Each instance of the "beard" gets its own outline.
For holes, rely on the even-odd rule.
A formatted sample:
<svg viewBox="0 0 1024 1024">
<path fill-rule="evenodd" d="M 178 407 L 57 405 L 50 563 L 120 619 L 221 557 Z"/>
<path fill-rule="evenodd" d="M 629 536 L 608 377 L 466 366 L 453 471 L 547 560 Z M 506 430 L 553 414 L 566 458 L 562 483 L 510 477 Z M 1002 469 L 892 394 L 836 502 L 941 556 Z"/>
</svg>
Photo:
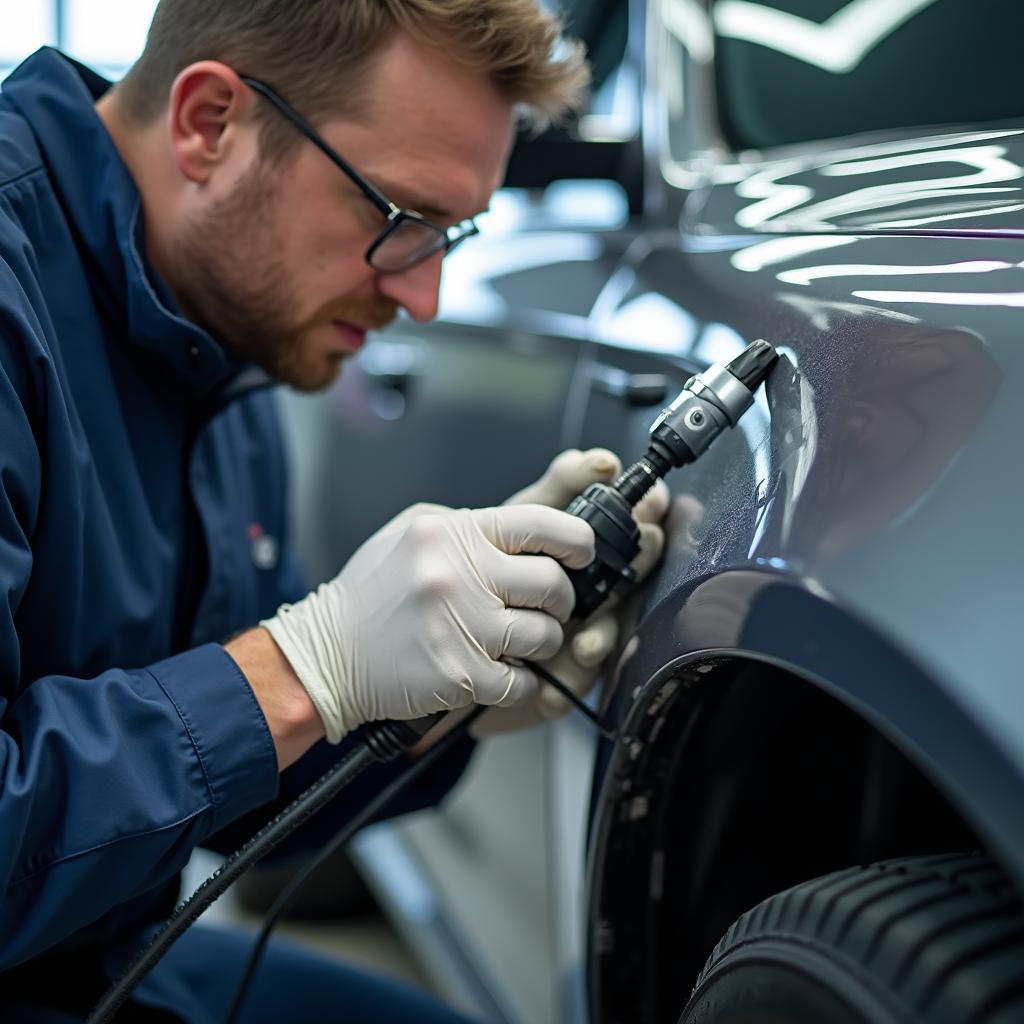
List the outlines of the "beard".
<svg viewBox="0 0 1024 1024">
<path fill-rule="evenodd" d="M 279 174 L 259 165 L 246 173 L 232 193 L 209 210 L 184 225 L 174 250 L 176 292 L 188 317 L 216 338 L 230 357 L 259 366 L 273 378 L 302 391 L 316 391 L 329 385 L 339 374 L 343 355 L 318 351 L 309 334 L 337 319 L 369 329 L 384 327 L 395 318 L 397 303 L 383 298 L 340 297 L 325 303 L 312 315 L 298 322 L 292 314 L 298 305 L 290 285 L 302 268 L 288 267 L 282 257 L 275 215 L 280 209 Z"/>
</svg>

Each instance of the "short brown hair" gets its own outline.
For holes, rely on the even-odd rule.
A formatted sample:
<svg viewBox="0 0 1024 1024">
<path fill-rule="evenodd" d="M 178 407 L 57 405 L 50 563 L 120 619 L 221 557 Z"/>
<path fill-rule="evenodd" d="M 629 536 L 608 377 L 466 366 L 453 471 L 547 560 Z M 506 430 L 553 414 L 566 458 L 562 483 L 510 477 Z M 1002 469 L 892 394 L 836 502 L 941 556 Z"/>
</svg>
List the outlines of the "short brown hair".
<svg viewBox="0 0 1024 1024">
<path fill-rule="evenodd" d="M 115 90 L 118 104 L 129 123 L 148 125 L 163 111 L 176 74 L 192 63 L 206 59 L 222 61 L 241 73 L 267 81 L 308 119 L 357 114 L 365 95 L 359 88 L 370 59 L 397 31 L 450 56 L 454 62 L 487 76 L 506 99 L 520 107 L 527 121 L 540 128 L 578 105 L 589 78 L 581 44 L 564 39 L 560 19 L 542 10 L 535 0 L 159 0 L 142 55 Z M 261 127 L 261 147 L 266 156 L 282 156 L 298 138 L 279 119 L 265 118 Z"/>
</svg>

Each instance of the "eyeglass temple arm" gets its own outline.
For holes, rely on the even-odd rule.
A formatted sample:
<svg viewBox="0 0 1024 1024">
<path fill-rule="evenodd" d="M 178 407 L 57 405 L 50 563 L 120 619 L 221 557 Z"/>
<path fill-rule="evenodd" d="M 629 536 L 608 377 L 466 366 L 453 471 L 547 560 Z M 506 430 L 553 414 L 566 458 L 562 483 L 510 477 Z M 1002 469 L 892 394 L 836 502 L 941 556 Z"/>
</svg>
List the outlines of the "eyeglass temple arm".
<svg viewBox="0 0 1024 1024">
<path fill-rule="evenodd" d="M 389 219 L 399 212 L 398 208 L 388 200 L 337 153 L 324 142 L 310 125 L 299 115 L 271 88 L 259 80 L 246 76 L 239 76 L 241 81 L 264 97 L 302 134 L 311 142 L 355 184 L 371 202 L 375 204 Z"/>
</svg>

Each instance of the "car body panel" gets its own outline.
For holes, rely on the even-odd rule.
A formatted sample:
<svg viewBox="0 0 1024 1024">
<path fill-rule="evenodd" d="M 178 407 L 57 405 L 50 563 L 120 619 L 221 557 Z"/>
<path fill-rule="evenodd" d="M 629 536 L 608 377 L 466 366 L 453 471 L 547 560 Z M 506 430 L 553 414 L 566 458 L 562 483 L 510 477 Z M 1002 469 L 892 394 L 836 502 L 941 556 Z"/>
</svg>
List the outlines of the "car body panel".
<svg viewBox="0 0 1024 1024">
<path fill-rule="evenodd" d="M 646 253 L 642 264 L 660 263 L 655 294 L 666 303 L 665 264 L 677 264 L 673 300 L 694 328 L 677 361 L 682 369 L 715 344 L 727 358 L 756 336 L 768 337 L 785 356 L 768 381 L 766 404 L 751 411 L 743 425 L 750 451 L 744 467 L 734 441 L 669 480 L 673 489 L 706 505 L 693 554 L 670 551 L 653 590 L 652 602 L 701 576 L 738 566 L 766 567 L 814 582 L 857 616 L 892 638 L 942 683 L 1024 763 L 1024 703 L 1020 699 L 1014 628 L 1017 590 L 1024 571 L 1024 545 L 1017 542 L 1018 511 L 1024 498 L 1024 479 L 1012 470 L 1024 352 L 1006 305 L 1023 291 L 1022 243 L 1008 239 L 829 237 L 830 248 L 787 258 L 755 237 L 722 250 Z M 641 264 L 627 302 L 640 302 L 646 268 Z M 986 495 L 985 529 L 978 524 L 977 494 Z"/>
</svg>

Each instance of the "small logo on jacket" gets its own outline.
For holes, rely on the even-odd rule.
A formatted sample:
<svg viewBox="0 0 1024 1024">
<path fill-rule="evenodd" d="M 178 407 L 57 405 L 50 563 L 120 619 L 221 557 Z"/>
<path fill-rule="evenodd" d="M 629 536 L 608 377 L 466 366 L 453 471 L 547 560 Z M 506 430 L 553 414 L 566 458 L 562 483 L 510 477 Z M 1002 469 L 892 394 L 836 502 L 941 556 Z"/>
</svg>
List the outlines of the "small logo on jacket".
<svg viewBox="0 0 1024 1024">
<path fill-rule="evenodd" d="M 279 559 L 280 547 L 278 540 L 274 537 L 265 533 L 261 524 L 256 521 L 249 525 L 247 533 L 250 541 L 252 561 L 256 568 L 262 570 L 271 570 L 276 568 Z"/>
</svg>

